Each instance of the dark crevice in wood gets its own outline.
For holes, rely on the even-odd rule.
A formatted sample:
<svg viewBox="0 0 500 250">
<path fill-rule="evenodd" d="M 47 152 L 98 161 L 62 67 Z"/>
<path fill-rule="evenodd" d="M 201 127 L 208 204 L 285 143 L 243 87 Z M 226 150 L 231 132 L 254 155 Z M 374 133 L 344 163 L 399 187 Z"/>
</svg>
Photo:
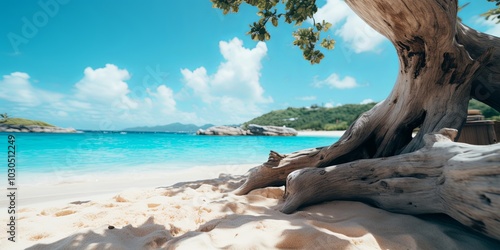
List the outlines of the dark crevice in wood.
<svg viewBox="0 0 500 250">
<path fill-rule="evenodd" d="M 375 135 L 373 134 L 365 140 L 364 143 L 360 144 L 357 148 L 353 149 L 350 153 L 346 154 L 336 157 L 332 160 L 327 162 L 323 162 L 320 166 L 319 164 L 318 167 L 326 167 L 334 165 L 339 164 L 350 162 L 356 160 L 373 158 L 376 152 L 377 148 L 377 144 L 375 141 Z"/>
<path fill-rule="evenodd" d="M 442 175 L 439 179 L 438 178 L 437 185 L 441 185 L 445 184 L 446 180 L 447 179 L 443 176 Z"/>
<path fill-rule="evenodd" d="M 457 67 L 456 61 L 456 57 L 451 54 L 452 53 L 446 52 L 443 55 L 443 61 L 441 65 L 441 70 L 446 73 L 447 72 L 451 69 L 456 69 Z"/>
<path fill-rule="evenodd" d="M 413 139 L 412 135 L 414 130 L 422 125 L 425 120 L 427 116 L 427 110 L 423 109 L 422 109 L 417 116 L 413 117 L 412 116 L 412 120 L 404 121 L 401 126 L 401 131 L 402 135 L 405 135 L 405 143 L 400 145 L 398 149 L 397 150 L 396 154 L 400 154 Z"/>
<path fill-rule="evenodd" d="M 396 42 L 396 45 L 400 48 L 397 48 L 399 56 L 400 55 L 405 55 L 408 53 L 406 52 L 410 50 L 410 47 L 402 42 Z M 401 56 L 399 57 L 403 64 L 403 66 L 400 70 L 407 74 L 409 66 L 408 58 L 405 56 Z"/>
<path fill-rule="evenodd" d="M 472 223 L 471 228 L 477 231 L 482 233 L 486 233 L 486 230 L 485 225 L 483 221 L 477 220 L 470 218 L 470 219 L 473 224 Z"/>
<path fill-rule="evenodd" d="M 491 199 L 486 196 L 487 195 L 482 194 L 481 196 L 480 194 L 480 199 L 484 204 L 491 205 Z"/>
<path fill-rule="evenodd" d="M 417 79 L 420 74 L 420 73 L 426 66 L 426 58 L 425 45 L 425 41 L 421 38 L 423 37 L 415 36 L 412 41 L 410 41 L 411 47 L 411 51 L 409 51 L 407 55 L 411 60 L 411 58 L 416 57 L 416 62 L 414 67 L 414 71 L 413 78 Z"/>
<path fill-rule="evenodd" d="M 403 64 L 404 72 L 407 73 L 409 69 L 413 69 L 413 79 L 417 79 L 421 72 L 426 66 L 426 60 L 425 43 L 423 39 L 418 36 L 414 36 L 413 40 L 402 42 L 400 41 L 396 42 L 399 57 Z M 410 59 L 413 63 L 413 65 L 410 65 Z"/>
<path fill-rule="evenodd" d="M 390 177 L 391 178 L 409 178 L 424 179 L 428 177 L 430 175 L 423 173 L 418 173 L 406 174 L 402 174 L 398 172 L 394 172 Z"/>
<path fill-rule="evenodd" d="M 456 57 L 452 54 L 446 51 L 443 55 L 443 60 L 440 67 L 443 73 L 441 77 L 436 83 L 442 85 L 442 84 L 451 83 L 451 84 L 455 83 L 455 80 L 457 77 L 455 72 L 457 68 Z M 450 80 L 447 81 L 446 79 L 449 74 L 451 74 Z"/>
</svg>

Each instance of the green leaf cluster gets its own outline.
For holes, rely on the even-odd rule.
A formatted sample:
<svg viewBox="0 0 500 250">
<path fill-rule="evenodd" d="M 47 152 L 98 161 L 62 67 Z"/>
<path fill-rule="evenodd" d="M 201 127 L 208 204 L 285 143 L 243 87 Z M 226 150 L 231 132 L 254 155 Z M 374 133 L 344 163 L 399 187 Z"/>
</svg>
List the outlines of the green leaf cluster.
<svg viewBox="0 0 500 250">
<path fill-rule="evenodd" d="M 212 1 L 213 5 L 212 5 L 214 8 L 218 8 L 222 10 L 224 15 L 229 13 L 234 12 L 235 13 L 239 11 L 239 7 L 243 1 L 241 0 L 219 0 L 217 1 Z"/>
<path fill-rule="evenodd" d="M 277 110 L 268 113 L 244 123 L 244 126 L 251 124 L 282 126 L 290 127 L 299 130 L 346 130 L 350 124 L 356 120 L 360 115 L 373 107 L 376 103 L 372 103 L 368 104 L 349 104 L 332 108 L 320 107 L 317 105 L 313 105 L 309 108 L 296 108 L 290 107 L 284 110 Z"/>
<path fill-rule="evenodd" d="M 332 25 L 329 23 L 324 21 L 321 23 L 315 23 L 315 29 L 311 27 L 307 28 L 300 28 L 293 33 L 295 40 L 293 43 L 294 45 L 299 47 L 303 52 L 304 58 L 309 61 L 313 64 L 318 63 L 324 58 L 324 54 L 319 50 L 316 49 L 316 45 L 320 39 L 321 32 L 327 32 Z M 323 39 L 320 45 L 324 48 L 329 49 L 333 49 L 336 41 L 328 37 Z"/>
<path fill-rule="evenodd" d="M 318 9 L 315 0 L 211 0 L 214 8 L 218 8 L 222 10 L 223 14 L 234 13 L 238 12 L 241 4 L 245 3 L 255 7 L 258 9 L 259 20 L 250 24 L 250 31 L 246 33 L 249 34 L 253 40 L 260 41 L 266 41 L 272 38 L 267 28 L 269 21 L 276 28 L 279 24 L 279 19 L 284 18 L 284 23 L 293 24 L 296 26 L 302 26 L 303 22 L 309 19 L 313 21 L 313 27 L 307 28 L 299 28 L 292 34 L 295 39 L 293 44 L 299 47 L 303 52 L 304 58 L 313 64 L 318 63 L 324 58 L 324 54 L 319 50 L 317 45 L 326 49 L 334 49 L 335 41 L 329 37 L 321 39 L 321 32 L 327 32 L 332 25 L 324 21 L 316 23 L 314 16 Z M 278 13 L 278 5 L 286 11 L 283 13 Z"/>
<path fill-rule="evenodd" d="M 500 0 L 486 0 L 489 2 L 494 2 L 497 7 L 488 11 L 481 16 L 483 16 L 488 20 L 490 19 L 488 18 L 497 19 L 497 24 L 500 23 Z"/>
</svg>

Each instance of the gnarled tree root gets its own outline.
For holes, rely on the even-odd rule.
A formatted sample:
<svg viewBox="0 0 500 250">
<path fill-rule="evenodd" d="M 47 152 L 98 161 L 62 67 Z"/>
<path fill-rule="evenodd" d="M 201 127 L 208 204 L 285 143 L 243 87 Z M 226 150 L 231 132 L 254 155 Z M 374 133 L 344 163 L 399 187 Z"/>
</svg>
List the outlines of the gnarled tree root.
<svg viewBox="0 0 500 250">
<path fill-rule="evenodd" d="M 478 146 L 453 142 L 457 130 L 443 129 L 439 133 L 426 135 L 424 139 L 426 143 L 425 147 L 412 153 L 386 158 L 368 159 L 322 168 L 315 168 L 303 169 L 292 172 L 287 178 L 286 182 L 285 201 L 281 211 L 285 213 L 291 213 L 302 205 L 331 200 L 352 200 L 363 201 L 389 211 L 409 214 L 442 213 L 449 215 L 461 223 L 481 233 L 500 240 L 500 144 L 485 146 Z"/>
<path fill-rule="evenodd" d="M 270 152 L 268 161 L 265 163 L 250 170 L 247 178 L 244 184 L 234 191 L 235 194 L 242 195 L 246 194 L 255 189 L 271 186 L 281 186 L 285 184 L 285 181 L 288 174 L 296 170 L 309 166 L 311 159 L 317 156 L 321 149 L 322 148 L 317 148 L 311 149 L 304 150 L 287 155 L 283 155 L 273 151 Z M 280 163 L 284 164 L 284 167 L 280 166 Z"/>
</svg>

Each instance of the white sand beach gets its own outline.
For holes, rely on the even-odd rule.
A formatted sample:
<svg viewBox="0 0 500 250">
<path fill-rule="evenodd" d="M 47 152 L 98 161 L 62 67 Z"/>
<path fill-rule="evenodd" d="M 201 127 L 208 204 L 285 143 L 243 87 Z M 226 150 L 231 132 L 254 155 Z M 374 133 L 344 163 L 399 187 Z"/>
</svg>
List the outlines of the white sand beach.
<svg viewBox="0 0 500 250">
<path fill-rule="evenodd" d="M 65 183 L 44 187 L 20 187 L 17 214 L 16 243 L 8 241 L 5 231 L 0 235 L 0 249 L 202 249 L 359 249 L 497 249 L 499 243 L 469 230 L 449 219 L 437 217 L 418 218 L 414 216 L 390 213 L 359 202 L 333 201 L 305 207 L 289 216 L 280 212 L 284 187 L 271 187 L 256 190 L 247 195 L 239 196 L 230 193 L 244 181 L 243 175 L 251 165 L 196 168 L 172 173 L 155 173 L 148 175 L 129 177 L 124 176 L 91 182 Z M 0 218 L 1 225 L 7 225 L 6 210 Z M 4 195 L 1 201 L 6 202 Z"/>
<path fill-rule="evenodd" d="M 333 137 L 340 137 L 346 132 L 344 131 L 318 131 L 304 130 L 300 130 L 302 131 L 298 131 L 298 136 L 316 136 Z"/>
</svg>

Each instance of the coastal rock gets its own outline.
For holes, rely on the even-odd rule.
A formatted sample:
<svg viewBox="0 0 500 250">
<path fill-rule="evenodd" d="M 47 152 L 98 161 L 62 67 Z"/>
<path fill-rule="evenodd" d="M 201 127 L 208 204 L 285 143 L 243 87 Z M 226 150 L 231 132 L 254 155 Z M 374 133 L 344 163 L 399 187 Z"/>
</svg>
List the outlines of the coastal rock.
<svg viewBox="0 0 500 250">
<path fill-rule="evenodd" d="M 247 135 L 248 131 L 243 129 L 239 127 L 223 126 L 214 126 L 205 130 L 201 129 L 197 131 L 196 135 Z"/>
<path fill-rule="evenodd" d="M 250 124 L 248 127 L 251 134 L 256 135 L 277 136 L 296 136 L 298 133 L 295 129 L 286 127 L 270 126 L 263 126 L 254 124 Z"/>
<path fill-rule="evenodd" d="M 240 127 L 222 126 L 214 126 L 209 128 L 205 130 L 201 129 L 197 131 L 197 135 L 252 135 L 275 136 L 295 136 L 298 134 L 296 130 L 292 128 L 273 126 L 264 126 L 253 124 L 248 125 L 248 131 Z"/>
<path fill-rule="evenodd" d="M 46 126 L 31 125 L 27 126 L 23 125 L 9 125 L 1 124 L 0 127 L 0 132 L 14 132 L 35 133 L 74 133 L 78 131 L 74 130 L 76 129 L 70 128 L 50 127 Z"/>
</svg>

